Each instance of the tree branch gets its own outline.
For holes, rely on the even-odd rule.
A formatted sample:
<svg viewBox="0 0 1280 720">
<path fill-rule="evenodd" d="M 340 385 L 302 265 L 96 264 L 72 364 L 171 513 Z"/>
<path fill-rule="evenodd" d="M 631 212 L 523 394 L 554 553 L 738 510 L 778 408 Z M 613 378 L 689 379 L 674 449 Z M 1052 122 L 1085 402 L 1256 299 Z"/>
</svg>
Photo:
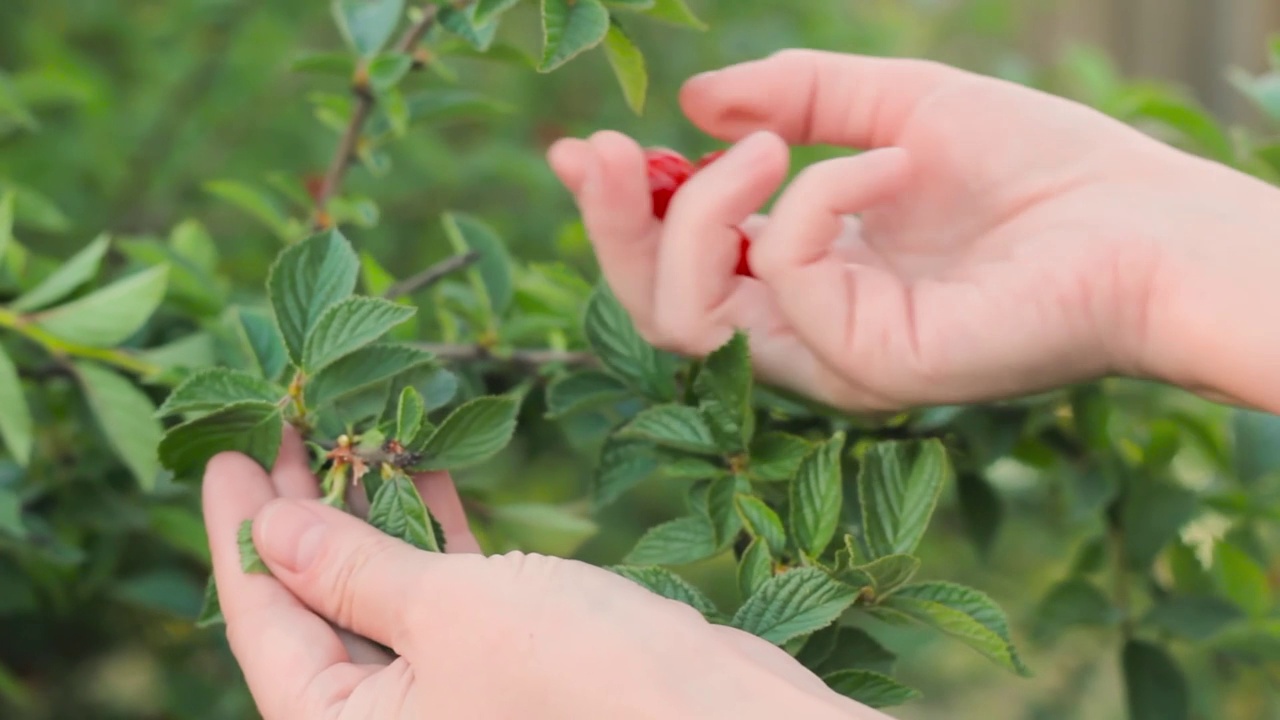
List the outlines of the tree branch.
<svg viewBox="0 0 1280 720">
<path fill-rule="evenodd" d="M 431 266 L 417 274 L 394 283 L 383 294 L 384 299 L 395 299 L 416 293 L 435 284 L 450 274 L 467 267 L 480 259 L 480 254 L 474 251 L 453 256 Z"/>
<path fill-rule="evenodd" d="M 480 361 L 484 360 L 505 363 L 524 368 L 536 368 L 543 365 L 559 363 L 579 367 L 595 367 L 599 362 L 590 352 L 577 351 L 565 351 L 550 349 L 517 349 L 503 353 L 494 352 L 482 345 L 423 343 L 417 346 L 446 361 Z"/>
</svg>

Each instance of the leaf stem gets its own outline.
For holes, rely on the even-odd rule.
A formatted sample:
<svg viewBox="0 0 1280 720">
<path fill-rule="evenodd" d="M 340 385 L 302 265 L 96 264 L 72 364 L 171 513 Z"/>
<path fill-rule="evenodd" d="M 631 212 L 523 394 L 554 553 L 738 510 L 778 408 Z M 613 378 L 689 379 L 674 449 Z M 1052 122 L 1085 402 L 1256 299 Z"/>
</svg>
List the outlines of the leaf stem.
<svg viewBox="0 0 1280 720">
<path fill-rule="evenodd" d="M 35 343 L 52 356 L 60 360 L 71 358 L 94 360 L 142 376 L 152 376 L 160 374 L 162 369 L 141 359 L 126 351 L 114 348 L 102 348 L 67 342 L 33 324 L 24 316 L 5 308 L 0 308 L 0 328 L 9 329 Z"/>
<path fill-rule="evenodd" d="M 416 293 L 435 284 L 451 274 L 472 265 L 481 258 L 478 252 L 474 251 L 453 256 L 437 263 L 429 267 L 417 274 L 394 283 L 383 294 L 384 299 L 395 299 Z"/>
</svg>

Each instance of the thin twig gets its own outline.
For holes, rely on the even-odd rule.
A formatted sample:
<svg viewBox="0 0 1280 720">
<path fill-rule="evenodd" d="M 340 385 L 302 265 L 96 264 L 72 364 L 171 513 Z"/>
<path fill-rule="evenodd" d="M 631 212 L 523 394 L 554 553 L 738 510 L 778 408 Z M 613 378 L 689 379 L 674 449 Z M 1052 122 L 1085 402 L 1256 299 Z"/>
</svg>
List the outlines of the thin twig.
<svg viewBox="0 0 1280 720">
<path fill-rule="evenodd" d="M 480 254 L 474 251 L 453 256 L 431 266 L 417 274 L 394 283 L 383 294 L 384 299 L 395 299 L 416 293 L 433 285 L 452 273 L 456 272 L 473 264 L 480 259 Z"/>
<path fill-rule="evenodd" d="M 365 125 L 370 118 L 376 101 L 369 88 L 357 85 L 355 89 L 357 100 L 356 106 L 315 197 L 316 213 L 321 224 L 327 224 L 324 219 L 329 201 L 338 193 L 352 159 L 356 155 L 360 138 Z M 421 9 L 422 15 L 394 45 L 394 53 L 411 53 L 435 24 L 440 9 L 435 4 L 425 6 Z"/>
<path fill-rule="evenodd" d="M 549 364 L 564 364 L 577 367 L 591 367 L 598 364 L 597 358 L 589 352 L 546 349 L 516 349 L 505 352 L 495 352 L 481 345 L 469 344 L 448 344 L 427 343 L 417 346 L 443 360 L 450 361 L 479 361 L 484 360 L 510 364 L 527 368 L 534 368 Z"/>
</svg>

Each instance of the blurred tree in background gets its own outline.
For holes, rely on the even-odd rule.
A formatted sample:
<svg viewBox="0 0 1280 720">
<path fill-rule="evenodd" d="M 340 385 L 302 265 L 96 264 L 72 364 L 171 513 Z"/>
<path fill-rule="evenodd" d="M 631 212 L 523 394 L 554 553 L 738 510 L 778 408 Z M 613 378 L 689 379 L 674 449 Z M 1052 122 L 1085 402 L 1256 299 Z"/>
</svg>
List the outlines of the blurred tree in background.
<svg viewBox="0 0 1280 720">
<path fill-rule="evenodd" d="M 1125 717 L 1125 685 L 1112 605 L 1120 602 L 1107 561 L 1108 515 L 1139 512 L 1119 500 L 1111 460 L 1166 482 L 1164 520 L 1139 579 L 1148 624 L 1170 641 L 1192 684 L 1192 717 L 1280 718 L 1280 622 L 1274 598 L 1280 584 L 1275 522 L 1280 516 L 1280 420 L 1240 413 L 1138 383 L 1118 382 L 1077 389 L 1030 407 L 915 418 L 971 435 L 995 461 L 944 489 L 935 521 L 919 550 L 926 576 L 981 587 L 1005 608 L 1035 678 L 1019 679 L 930 633 L 884 626 L 876 634 L 901 657 L 902 678 L 924 697 L 892 712 L 903 718 L 951 716 L 1028 720 Z M 307 233 L 308 187 L 326 172 L 349 108 L 349 72 L 326 72 L 323 54 L 342 47 L 328 4 L 314 0 L 124 0 L 8 0 L 0 4 L 0 194 L 12 196 L 16 242 L 0 258 L 0 302 L 26 293 L 104 231 L 113 237 L 109 270 L 173 262 L 164 302 L 132 346 L 168 350 L 142 356 L 157 364 L 192 348 L 165 344 L 223 322 L 229 302 L 255 303 L 276 253 Z M 586 278 L 581 297 L 572 281 L 554 298 L 532 275 L 521 281 L 526 296 L 580 303 L 596 272 L 571 201 L 544 164 L 543 149 L 557 137 L 615 127 L 644 141 L 697 153 L 715 146 L 680 117 L 674 91 L 692 73 L 794 47 L 935 58 L 1077 98 L 1185 148 L 1280 182 L 1280 69 L 1214 70 L 1251 108 L 1246 129 L 1217 121 L 1181 86 L 1128 80 L 1099 50 L 1070 45 L 1061 53 L 1026 52 L 1038 15 L 1071 0 L 894 0 L 689 2 L 709 31 L 654 22 L 627 25 L 649 64 L 644 113 L 632 113 L 599 49 L 544 75 L 524 59 L 542 53 L 537 3 L 529 0 L 510 10 L 494 47 L 483 56 L 448 34 L 434 38 L 407 133 L 387 148 L 364 147 L 332 211 L 365 256 L 363 282 L 374 283 L 390 268 L 401 278 L 455 253 L 439 217 L 454 210 L 485 219 L 521 263 L 563 267 Z M 173 481 L 138 490 L 138 463 L 105 426 L 96 399 L 1 326 L 0 342 L 21 369 L 37 430 L 31 465 L 0 457 L 0 716 L 20 718 L 164 718 L 210 720 L 253 717 L 252 706 L 218 629 L 196 630 L 208 560 L 195 489 Z M 686 483 L 673 478 L 644 483 L 594 514 L 587 505 L 596 468 L 591 421 L 553 422 L 532 406 L 510 448 L 492 461 L 458 474 L 489 550 L 513 547 L 616 564 L 649 528 L 682 513 Z M 680 571 L 726 607 L 737 598 L 733 557 L 720 555 Z M 520 372 L 463 358 L 463 382 L 503 387 L 522 383 Z M 796 151 L 797 167 L 832 154 L 829 147 Z M 416 300 L 461 303 L 447 284 Z M 1169 681 L 1158 666 L 1145 680 L 1166 691 Z M 449 334 L 434 317 L 427 338 Z M 1061 418 L 1075 431 L 1067 437 L 1053 425 Z"/>
</svg>

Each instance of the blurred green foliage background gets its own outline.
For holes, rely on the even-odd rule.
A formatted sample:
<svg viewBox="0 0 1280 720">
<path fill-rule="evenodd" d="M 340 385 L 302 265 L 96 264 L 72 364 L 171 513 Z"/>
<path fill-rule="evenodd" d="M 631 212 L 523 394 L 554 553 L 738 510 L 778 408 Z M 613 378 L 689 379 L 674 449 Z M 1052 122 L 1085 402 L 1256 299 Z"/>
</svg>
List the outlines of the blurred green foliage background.
<svg viewBox="0 0 1280 720">
<path fill-rule="evenodd" d="M 65 257 L 103 230 L 121 237 L 163 236 L 184 219 L 199 219 L 215 238 L 231 296 L 257 294 L 281 241 L 259 222 L 209 189 L 222 180 L 294 187 L 329 162 L 337 136 L 318 122 L 309 97 L 316 91 L 342 93 L 345 80 L 292 73 L 289 64 L 304 53 L 339 48 L 327 3 L 316 0 L 5 0 L 0 3 L 0 185 L 19 189 L 19 226 L 24 242 L 46 256 Z M 695 72 L 793 47 L 932 57 L 1106 105 L 1132 87 L 1114 75 L 1105 55 L 1084 47 L 1058 54 L 1037 43 L 1037 20 L 1072 0 L 738 0 L 690 2 L 713 29 L 705 34 L 648 23 L 634 28 L 650 62 L 651 96 L 642 117 L 629 112 L 599 51 L 582 57 L 554 75 L 540 75 L 523 65 L 450 57 L 431 83 L 475 98 L 420 125 L 388 153 L 392 168 L 381 178 L 359 169 L 350 176 L 348 190 L 377 200 L 378 228 L 348 233 L 357 244 L 403 275 L 450 253 L 437 218 L 451 208 L 477 214 L 493 224 L 519 258 L 557 260 L 590 271 L 593 262 L 570 201 L 546 167 L 541 153 L 554 138 L 610 127 L 693 154 L 715 146 L 683 120 L 674 101 L 679 82 Z M 62 509 L 63 541 L 87 547 L 86 554 L 35 579 L 0 552 L 0 716 L 21 718 L 150 718 L 214 720 L 251 717 L 254 712 L 218 630 L 198 632 L 189 625 L 199 606 L 206 552 L 191 495 L 161 497 L 143 507 L 119 502 L 113 491 L 131 482 L 120 470 L 73 451 L 65 459 L 65 481 L 84 501 Z M 984 717 L 994 720 L 1121 717 L 1120 686 L 1108 637 L 1081 632 L 1052 648 L 1028 648 L 1038 678 L 1022 681 L 933 636 L 900 636 L 905 680 L 921 688 L 927 699 L 896 712 L 901 718 Z M 1020 629 L 1043 590 L 1060 575 L 1082 533 L 1079 519 L 1064 510 L 1046 524 L 1042 510 L 1056 501 L 1053 480 L 1012 474 L 1005 485 L 1009 511 L 987 561 L 957 539 L 963 529 L 953 501 L 948 500 L 922 550 L 926 572 L 984 589 L 1005 606 Z M 465 488 L 486 488 L 511 501 L 577 502 L 585 496 L 591 458 L 566 452 L 562 432 L 533 418 L 504 457 L 459 479 Z M 558 534 L 507 529 L 530 549 L 574 554 L 595 563 L 616 562 L 644 529 L 672 515 L 682 496 L 675 486 L 652 482 L 596 519 L 597 526 L 567 526 Z M 1272 718 L 1263 689 L 1276 678 L 1247 677 L 1222 717 Z M 502 40 L 535 53 L 540 38 L 533 7 L 520 7 L 506 21 Z M 688 571 L 713 588 L 732 594 L 732 566 L 716 562 Z M 796 153 L 797 166 L 834 152 L 812 147 Z M 1213 139 L 1184 126 L 1174 141 Z M 1189 403 L 1200 416 L 1219 418 L 1206 404 Z M 1213 75 L 1225 86 L 1226 67 Z"/>
</svg>

